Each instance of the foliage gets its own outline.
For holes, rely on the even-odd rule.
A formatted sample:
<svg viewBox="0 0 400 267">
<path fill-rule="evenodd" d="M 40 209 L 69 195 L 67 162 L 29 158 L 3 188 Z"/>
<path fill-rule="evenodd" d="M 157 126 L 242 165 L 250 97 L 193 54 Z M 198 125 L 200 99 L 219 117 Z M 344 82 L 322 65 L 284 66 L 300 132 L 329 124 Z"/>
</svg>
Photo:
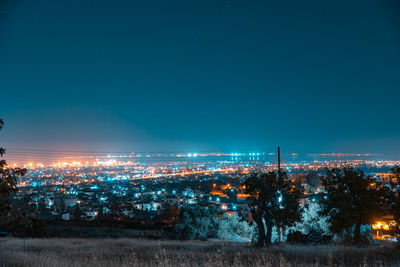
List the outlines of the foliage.
<svg viewBox="0 0 400 267">
<path fill-rule="evenodd" d="M 306 178 L 306 183 L 312 187 L 319 187 L 321 184 L 321 178 L 319 174 L 315 172 L 310 172 L 312 173 L 308 173 L 305 178 Z"/>
<path fill-rule="evenodd" d="M 251 242 L 253 237 L 255 234 L 255 229 L 254 225 L 248 225 L 247 221 L 243 220 L 236 214 L 228 215 L 226 214 L 220 217 L 218 228 L 217 237 L 218 239 L 235 241 L 238 242 Z"/>
<path fill-rule="evenodd" d="M 252 216 L 258 227 L 258 245 L 263 246 L 265 241 L 267 245 L 271 244 L 272 232 L 273 225 L 285 231 L 285 227 L 289 227 L 301 219 L 299 202 L 300 192 L 288 178 L 286 172 L 279 172 L 279 178 L 276 172 L 268 172 L 270 173 L 259 174 L 255 174 L 249 177 L 244 183 L 245 193 L 249 195 L 250 204 Z M 265 233 L 263 220 L 264 218 L 267 230 L 265 235 Z"/>
<path fill-rule="evenodd" d="M 214 207 L 210 207 L 195 205 L 188 205 L 181 208 L 175 228 L 178 238 L 190 240 L 197 239 L 201 240 L 216 239 L 229 240 L 239 242 L 251 242 L 255 232 L 255 227 L 250 225 L 244 220 L 243 220 L 236 214 L 229 215 L 225 214 L 221 216 L 218 215 L 219 210 Z"/>
<path fill-rule="evenodd" d="M 4 157 L 3 156 L 5 153 L 6 152 L 4 148 L 0 147 L 0 157 Z M 4 122 L 0 117 L 0 131 L 4 126 Z"/>
<path fill-rule="evenodd" d="M 18 178 L 26 174 L 26 169 L 16 168 L 10 168 L 7 164 L 5 160 L 0 160 L 0 226 L 4 227 L 8 227 L 12 225 L 18 219 L 20 219 L 21 215 L 18 211 L 17 207 L 13 203 L 13 197 L 18 190 L 17 185 Z M 4 122 L 0 118 L 0 129 L 2 129 Z M 5 150 L 1 147 L 1 154 L 4 154 Z"/>
<path fill-rule="evenodd" d="M 400 166 L 396 166 L 392 168 L 392 180 L 391 185 L 390 206 L 390 212 L 393 217 L 395 224 L 393 225 L 392 226 L 396 232 L 396 233 L 400 235 L 400 170 Z M 400 236 L 399 236 L 398 240 L 400 241 Z"/>
<path fill-rule="evenodd" d="M 192 205 L 183 207 L 180 212 L 177 225 L 175 227 L 175 231 L 177 232 L 178 238 L 183 239 L 195 239 L 206 240 L 217 236 L 218 226 L 218 209 L 214 207 L 204 207 L 196 205 Z"/>
<path fill-rule="evenodd" d="M 80 220 L 83 214 L 83 213 L 80 208 L 78 203 L 77 205 L 75 205 L 73 212 L 73 219 L 76 220 Z"/>
<path fill-rule="evenodd" d="M 296 222 L 294 226 L 293 226 L 291 230 L 298 231 L 302 232 L 303 234 L 307 234 L 311 232 L 319 232 L 323 234 L 329 234 L 329 222 L 328 224 L 329 217 L 320 215 L 322 208 L 318 203 L 310 203 L 303 208 L 302 215 L 302 219 L 300 222 Z"/>
<path fill-rule="evenodd" d="M 163 222 L 165 225 L 169 226 L 173 226 L 176 221 L 176 220 L 179 215 L 179 209 L 177 205 L 172 205 L 166 202 L 166 203 L 163 204 L 161 208 L 161 212 L 159 220 Z"/>
<path fill-rule="evenodd" d="M 387 200 L 385 187 L 380 183 L 371 177 L 365 175 L 362 171 L 351 168 L 337 169 L 327 170 L 326 177 L 323 177 L 322 182 L 327 194 L 322 200 L 321 204 L 323 208 L 320 214 L 324 216 L 330 216 L 328 220 L 330 224 L 330 230 L 334 233 L 341 233 L 347 229 L 351 229 L 354 225 L 354 231 L 353 242 L 360 243 L 361 239 L 361 225 L 366 224 L 372 224 L 377 219 L 385 214 L 385 208 L 387 204 Z"/>
</svg>

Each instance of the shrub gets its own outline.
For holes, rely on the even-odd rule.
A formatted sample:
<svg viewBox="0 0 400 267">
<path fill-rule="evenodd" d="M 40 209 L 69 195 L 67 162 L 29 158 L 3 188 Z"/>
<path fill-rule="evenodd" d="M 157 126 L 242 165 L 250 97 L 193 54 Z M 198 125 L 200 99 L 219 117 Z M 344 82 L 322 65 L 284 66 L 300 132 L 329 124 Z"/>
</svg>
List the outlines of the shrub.
<svg viewBox="0 0 400 267">
<path fill-rule="evenodd" d="M 217 237 L 218 225 L 218 209 L 211 207 L 204 207 L 196 205 L 191 206 L 186 206 L 182 208 L 178 220 L 178 224 L 175 226 L 175 230 L 179 239 L 190 239 L 188 240 L 196 239 L 205 240 Z"/>
<path fill-rule="evenodd" d="M 217 237 L 218 239 L 229 240 L 237 242 L 250 242 L 254 239 L 256 231 L 254 224 L 250 225 L 245 221 L 240 218 L 236 213 L 232 215 L 223 215 L 219 221 Z"/>
</svg>

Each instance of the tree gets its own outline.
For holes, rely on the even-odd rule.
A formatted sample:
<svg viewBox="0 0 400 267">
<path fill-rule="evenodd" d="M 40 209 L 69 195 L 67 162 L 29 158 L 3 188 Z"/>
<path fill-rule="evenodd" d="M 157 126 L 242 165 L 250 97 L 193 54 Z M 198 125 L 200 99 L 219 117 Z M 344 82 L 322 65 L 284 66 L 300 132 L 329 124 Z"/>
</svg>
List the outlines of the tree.
<svg viewBox="0 0 400 267">
<path fill-rule="evenodd" d="M 341 233 L 345 230 L 354 228 L 353 235 L 353 242 L 357 244 L 361 243 L 361 225 L 374 223 L 376 219 L 384 215 L 387 202 L 386 191 L 384 186 L 373 178 L 365 175 L 362 171 L 351 168 L 345 168 L 341 169 L 335 169 L 327 170 L 326 176 L 321 179 L 327 195 L 321 200 L 322 209 L 320 215 L 329 216 L 330 230 L 334 233 Z"/>
<path fill-rule="evenodd" d="M 272 172 L 261 174 L 254 174 L 244 181 L 244 187 L 245 193 L 249 195 L 248 199 L 251 200 L 250 208 L 253 219 L 257 225 L 258 231 L 258 241 L 257 245 L 262 246 L 271 244 L 273 225 L 284 231 L 286 227 L 289 227 L 301 219 L 299 200 L 300 196 L 300 192 L 288 178 L 286 172 L 277 172 L 279 173 Z M 263 218 L 267 229 L 265 230 Z"/>
<path fill-rule="evenodd" d="M 83 214 L 78 204 L 76 204 L 74 208 L 73 215 L 74 220 L 80 220 Z"/>
<path fill-rule="evenodd" d="M 179 209 L 177 205 L 172 205 L 167 202 L 165 202 L 162 207 L 161 215 L 161 219 L 163 223 L 170 226 L 174 225 L 175 222 L 179 214 Z"/>
<path fill-rule="evenodd" d="M 12 199 L 18 190 L 17 185 L 18 178 L 26 174 L 26 170 L 21 168 L 10 168 L 7 164 L 5 160 L 0 160 L 0 225 L 4 227 L 9 227 L 13 223 L 20 217 L 16 211 L 15 213 L 16 208 L 14 207 Z M 0 118 L 0 131 L 4 125 L 4 121 Z M 1 156 L 5 153 L 5 149 L 0 148 Z"/>
<path fill-rule="evenodd" d="M 120 204 L 117 200 L 113 200 L 113 201 L 110 208 L 110 214 L 114 219 L 118 219 L 121 218 L 122 211 L 120 205 Z"/>
<path fill-rule="evenodd" d="M 392 226 L 397 233 L 398 234 L 400 234 L 400 166 L 396 166 L 391 169 L 392 175 L 391 183 L 390 206 L 390 212 L 393 217 L 395 224 Z M 398 238 L 399 240 L 400 242 L 400 238 Z"/>
<path fill-rule="evenodd" d="M 308 185 L 315 188 L 315 187 L 319 187 L 321 184 L 321 178 L 318 173 L 314 172 L 310 172 L 312 173 L 308 173 L 305 177 Z"/>
<path fill-rule="evenodd" d="M 5 153 L 5 149 L 1 147 L 0 148 L 0 158 L 1 156 L 2 158 Z M 4 123 L 3 119 L 0 118 L 0 130 L 4 127 Z"/>
</svg>

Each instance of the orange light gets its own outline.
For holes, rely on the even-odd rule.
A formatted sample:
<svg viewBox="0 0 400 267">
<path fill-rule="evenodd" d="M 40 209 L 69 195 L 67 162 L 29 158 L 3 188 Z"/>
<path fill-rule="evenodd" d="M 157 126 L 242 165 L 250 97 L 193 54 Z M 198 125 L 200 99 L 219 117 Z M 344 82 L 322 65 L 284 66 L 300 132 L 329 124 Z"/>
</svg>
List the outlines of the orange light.
<svg viewBox="0 0 400 267">
<path fill-rule="evenodd" d="M 237 194 L 237 198 L 241 199 L 245 199 L 251 196 L 250 194 Z"/>
<path fill-rule="evenodd" d="M 377 230 L 381 229 L 385 230 L 389 230 L 389 224 L 385 222 L 381 221 L 377 221 L 376 223 L 372 225 L 372 229 Z"/>
</svg>

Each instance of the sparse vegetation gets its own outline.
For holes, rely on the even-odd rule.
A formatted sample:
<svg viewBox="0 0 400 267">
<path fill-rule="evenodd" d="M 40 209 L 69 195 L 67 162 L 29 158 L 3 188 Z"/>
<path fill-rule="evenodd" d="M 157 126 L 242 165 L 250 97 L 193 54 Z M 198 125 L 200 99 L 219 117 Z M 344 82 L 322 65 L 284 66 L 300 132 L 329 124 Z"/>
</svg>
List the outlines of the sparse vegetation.
<svg viewBox="0 0 400 267">
<path fill-rule="evenodd" d="M 12 238 L 0 240 L 0 266 L 40 266 L 44 267 L 71 266 L 185 266 L 400 266 L 400 254 L 395 248 L 338 246 L 333 245 L 327 246 L 279 245 L 267 248 L 255 248 L 248 244 L 196 241 L 162 241 L 135 239 L 27 239 L 24 253 L 24 240 Z"/>
</svg>

